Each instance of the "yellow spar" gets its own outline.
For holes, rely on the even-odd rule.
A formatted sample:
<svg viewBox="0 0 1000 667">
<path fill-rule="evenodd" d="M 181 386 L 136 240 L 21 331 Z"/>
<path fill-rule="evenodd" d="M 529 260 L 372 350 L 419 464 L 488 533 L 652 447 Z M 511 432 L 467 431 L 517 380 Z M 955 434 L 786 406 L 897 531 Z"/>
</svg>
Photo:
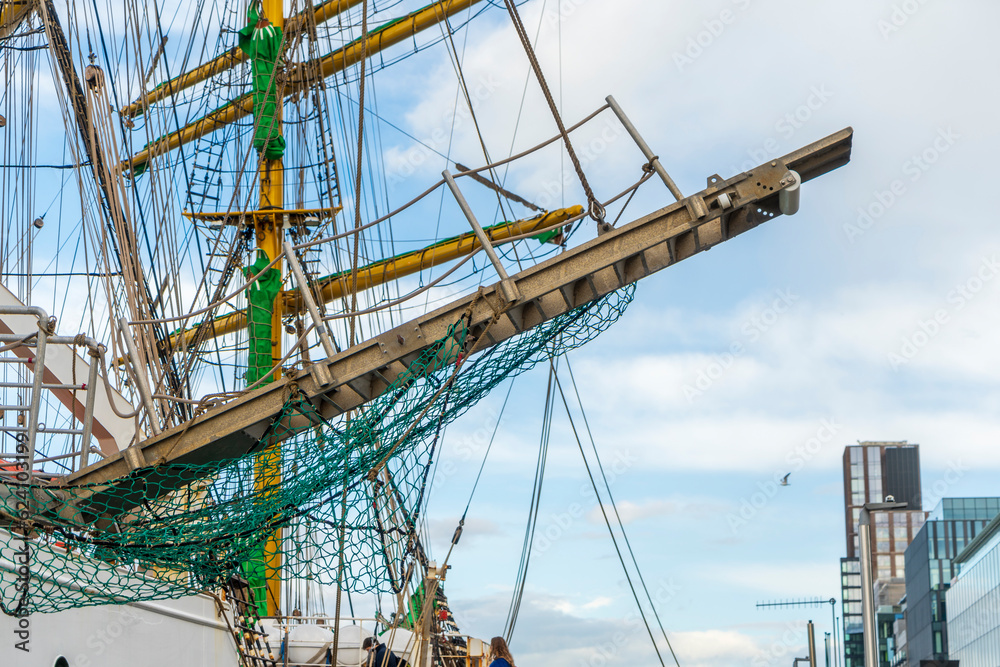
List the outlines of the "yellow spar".
<svg viewBox="0 0 1000 667">
<path fill-rule="evenodd" d="M 357 290 L 367 289 L 438 265 L 472 253 L 480 247 L 478 240 L 472 231 L 418 250 L 382 260 L 358 269 Z M 570 219 L 582 214 L 584 207 L 578 206 L 559 209 L 525 220 L 503 223 L 484 229 L 491 241 L 498 243 L 523 234 L 536 234 L 556 229 Z M 350 292 L 351 278 L 349 271 L 319 279 L 321 297 L 324 302 L 331 302 Z M 243 330 L 246 326 L 246 314 L 241 311 L 216 318 L 203 340 Z M 295 288 L 281 293 L 277 299 L 285 313 L 304 313 L 306 308 Z M 196 327 L 171 335 L 171 346 L 184 348 L 190 345 L 195 336 Z"/>
<path fill-rule="evenodd" d="M 360 38 L 319 59 L 318 63 L 312 61 L 297 68 L 300 73 L 314 71 L 317 65 L 324 79 L 361 61 L 364 52 L 369 57 L 405 40 L 423 30 L 439 23 L 451 16 L 483 0 L 441 0 L 370 32 L 366 43 Z M 236 99 L 201 118 L 155 141 L 121 165 L 123 170 L 138 169 L 144 166 L 152 156 L 166 153 L 253 113 L 251 95 L 247 94 Z M 309 79 L 300 75 L 292 77 L 279 93 L 286 97 L 305 90 L 310 83 Z"/>
<path fill-rule="evenodd" d="M 191 71 L 162 83 L 141 98 L 133 102 L 121 110 L 121 116 L 132 117 L 142 114 L 149 105 L 154 104 L 225 71 L 238 64 L 247 60 L 245 54 L 236 46 L 221 55 Z M 322 23 L 362 3 L 365 0 L 331 0 L 315 8 L 313 17 L 316 24 Z M 290 41 L 296 34 L 306 28 L 307 15 L 303 12 L 287 20 L 285 28 L 286 39 Z"/>
</svg>

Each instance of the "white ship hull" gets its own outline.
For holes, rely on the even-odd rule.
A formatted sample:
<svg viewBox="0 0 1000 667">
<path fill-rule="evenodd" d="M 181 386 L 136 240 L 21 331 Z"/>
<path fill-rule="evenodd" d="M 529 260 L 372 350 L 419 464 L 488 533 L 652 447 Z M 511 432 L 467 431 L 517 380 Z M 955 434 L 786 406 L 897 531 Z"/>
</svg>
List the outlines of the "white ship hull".
<svg viewBox="0 0 1000 667">
<path fill-rule="evenodd" d="M 28 617 L 27 644 L 17 633 L 20 620 L 0 615 L 0 665 L 22 667 L 53 667 L 61 656 L 70 667 L 238 667 L 239 661 L 233 639 L 223 621 L 218 617 L 215 600 L 203 594 L 176 600 L 87 607 L 48 614 L 34 614 Z"/>
<path fill-rule="evenodd" d="M 57 552 L 30 554 L 30 590 L 61 588 L 69 595 L 76 593 L 89 598 L 107 598 L 107 604 L 81 607 L 53 613 L 36 613 L 22 619 L 0 614 L 0 667 L 238 667 L 241 663 L 233 630 L 237 624 L 229 604 L 208 594 L 196 594 L 173 600 L 123 602 L 124 592 L 107 585 L 98 590 L 88 579 L 113 572 L 113 566 L 79 556 L 64 558 Z M 262 628 L 268 639 L 270 651 L 260 651 L 260 657 L 275 657 L 277 665 L 329 665 L 333 646 L 333 618 L 297 618 L 288 628 L 280 627 L 274 619 L 262 619 Z M 358 667 L 367 655 L 360 644 L 378 631 L 374 619 L 341 618 L 336 661 L 339 667 Z M 0 547 L 0 583 L 5 591 L 20 581 L 21 558 L 11 547 Z M 404 629 L 394 629 L 380 637 L 399 656 L 416 665 L 414 634 Z M 40 572 L 51 572 L 56 558 L 61 570 L 57 576 L 40 577 Z M 0 530 L 0 542 L 5 545 L 16 543 L 6 531 Z M 287 657 L 281 650 L 287 628 Z"/>
</svg>

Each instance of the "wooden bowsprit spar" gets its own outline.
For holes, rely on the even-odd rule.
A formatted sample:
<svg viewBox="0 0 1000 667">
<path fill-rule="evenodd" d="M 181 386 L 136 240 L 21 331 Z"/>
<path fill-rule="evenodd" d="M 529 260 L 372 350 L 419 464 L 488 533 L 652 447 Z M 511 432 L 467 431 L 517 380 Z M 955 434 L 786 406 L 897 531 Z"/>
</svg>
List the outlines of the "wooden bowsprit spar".
<svg viewBox="0 0 1000 667">
<path fill-rule="evenodd" d="M 318 362 L 312 373 L 281 379 L 223 405 L 212 408 L 190 422 L 158 434 L 122 452 L 61 479 L 60 484 L 83 511 L 92 503 L 104 509 L 135 506 L 132 498 L 116 497 L 116 479 L 141 475 L 150 482 L 147 487 L 165 494 L 180 482 L 176 476 L 160 475 L 155 464 L 204 464 L 238 457 L 269 444 L 260 441 L 284 406 L 292 384 L 327 420 L 359 407 L 379 396 L 420 354 L 448 333 L 448 329 L 471 307 L 470 336 L 486 338 L 478 344 L 480 351 L 728 240 L 779 215 L 779 194 L 788 184 L 788 170 L 796 172 L 804 183 L 850 161 L 853 130 L 849 128 L 727 180 L 711 175 L 708 188 L 632 222 L 610 230 L 571 250 L 510 276 L 519 297 L 513 305 L 504 300 L 498 283 Z M 88 498 L 72 487 L 83 484 L 99 485 L 101 491 Z M 487 325 L 498 310 L 504 314 L 487 330 Z M 333 378 L 323 386 L 316 378 Z"/>
</svg>

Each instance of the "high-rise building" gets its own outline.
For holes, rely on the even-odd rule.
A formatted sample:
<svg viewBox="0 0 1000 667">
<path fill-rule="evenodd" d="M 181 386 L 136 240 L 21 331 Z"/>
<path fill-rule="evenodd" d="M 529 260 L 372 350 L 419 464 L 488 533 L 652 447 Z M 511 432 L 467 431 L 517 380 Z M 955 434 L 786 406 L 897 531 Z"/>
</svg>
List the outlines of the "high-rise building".
<svg viewBox="0 0 1000 667">
<path fill-rule="evenodd" d="M 887 496 L 892 496 L 896 502 L 906 502 L 908 511 L 920 511 L 922 507 L 919 455 L 919 445 L 903 442 L 864 442 L 845 448 L 843 459 L 845 502 L 845 517 L 847 556 L 852 559 L 860 556 L 858 542 L 858 524 L 862 505 L 872 502 L 883 502 Z M 905 541 L 900 550 L 888 544 L 885 554 L 903 554 L 914 532 L 904 537 Z M 903 564 L 900 559 L 898 573 L 895 562 L 890 563 L 891 576 L 903 577 Z M 875 531 L 873 531 L 873 555 L 877 550 Z M 883 520 L 883 524 L 896 528 L 895 522 Z M 886 517 L 896 512 L 880 513 Z M 911 527 L 911 522 L 907 521 L 906 528 Z"/>
<path fill-rule="evenodd" d="M 890 495 L 897 502 L 907 502 L 907 509 L 872 512 L 870 530 L 873 581 L 880 583 L 886 595 L 891 591 L 900 591 L 900 599 L 905 588 L 905 552 L 912 538 L 919 532 L 926 518 L 921 506 L 922 498 L 919 465 L 919 446 L 902 441 L 887 442 L 863 442 L 845 448 L 843 458 L 846 544 L 847 558 L 841 559 L 845 667 L 860 667 L 864 664 L 863 652 L 858 529 L 861 509 L 866 503 L 883 502 Z M 888 667 L 893 651 L 886 637 L 880 637 L 880 665 Z M 886 599 L 881 602 L 886 609 L 881 627 L 893 627 L 889 616 L 900 601 Z"/>
<path fill-rule="evenodd" d="M 1000 652 L 1000 560 L 1000 515 L 997 515 L 966 547 L 952 562 L 958 567 L 958 573 L 945 595 L 948 614 L 948 638 L 950 658 L 963 667 L 992 667 L 997 665 Z"/>
<path fill-rule="evenodd" d="M 949 659 L 949 627 L 946 593 L 957 570 L 954 560 L 965 548 L 1000 512 L 1000 498 L 945 498 L 931 511 L 927 520 L 906 551 L 907 652 L 910 665 L 918 665 L 923 661 L 945 661 Z"/>
</svg>

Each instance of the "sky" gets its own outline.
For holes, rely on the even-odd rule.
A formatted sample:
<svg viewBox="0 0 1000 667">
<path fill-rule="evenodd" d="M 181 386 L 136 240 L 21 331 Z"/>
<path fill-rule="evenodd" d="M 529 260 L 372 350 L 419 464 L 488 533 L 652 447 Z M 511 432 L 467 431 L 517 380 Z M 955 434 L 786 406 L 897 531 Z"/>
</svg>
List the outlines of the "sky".
<svg viewBox="0 0 1000 667">
<path fill-rule="evenodd" d="M 1000 495 L 1000 394 L 996 387 L 1000 234 L 984 197 L 989 196 L 1000 137 L 995 123 L 998 4 L 984 1 L 852 0 L 830 3 L 783 0 L 529 0 L 520 9 L 564 118 L 574 123 L 614 94 L 685 194 L 700 191 L 713 173 L 727 178 L 849 126 L 855 130 L 851 164 L 804 185 L 799 214 L 780 218 L 642 281 L 624 317 L 599 338 L 560 361 L 560 380 L 568 392 L 571 366 L 587 421 L 638 565 L 682 667 L 780 666 L 805 653 L 805 620 L 815 620 L 819 644 L 831 629 L 831 609 L 758 610 L 756 602 L 797 598 L 839 598 L 838 559 L 845 554 L 841 456 L 845 446 L 867 439 L 920 443 L 926 510 L 941 496 Z M 531 562 L 511 649 L 518 664 L 560 667 L 656 664 L 654 652 L 588 480 L 566 412 L 556 408 Z M 485 639 L 502 633 L 520 561 L 545 403 L 547 369 L 539 368 L 518 379 L 501 415 L 506 384 L 448 429 L 428 507 L 434 556 L 442 559 L 499 420 L 482 481 L 472 499 L 463 537 L 452 556 L 445 588 L 462 630 Z M 370 83 L 381 112 L 407 133 L 380 130 L 391 199 L 398 204 L 436 179 L 446 164 L 439 151 L 472 166 L 484 164 L 477 125 L 494 160 L 554 134 L 555 126 L 505 12 L 494 6 L 456 38 L 476 118 L 456 102 L 456 75 L 444 50 L 431 50 L 376 73 Z M 606 113 L 573 138 L 598 197 L 609 197 L 639 177 L 643 158 L 627 136 Z M 506 175 L 505 187 L 548 207 L 584 202 L 572 170 L 557 145 Z M 671 203 L 670 195 L 655 179 L 639 190 L 622 222 Z M 570 395 L 574 426 L 585 435 L 579 407 Z M 789 487 L 774 483 L 789 472 Z"/>
<path fill-rule="evenodd" d="M 568 123 L 581 118 L 614 94 L 685 194 L 700 190 L 712 173 L 728 177 L 849 126 L 855 130 L 852 163 L 803 186 L 801 209 L 642 281 L 624 318 L 594 342 L 569 355 L 589 423 L 635 555 L 679 662 L 684 666 L 783 665 L 806 653 L 805 621 L 815 620 L 819 644 L 831 627 L 831 609 L 758 610 L 758 601 L 839 597 L 838 559 L 845 554 L 841 457 L 845 446 L 868 439 L 920 443 L 926 510 L 942 496 L 1000 495 L 995 344 L 1000 240 L 993 216 L 976 198 L 989 192 L 1000 137 L 991 116 L 999 95 L 988 73 L 1000 60 L 991 29 L 1000 11 L 994 2 L 726 2 L 536 1 L 520 10 L 532 36 L 541 21 L 538 54 Z M 511 648 L 519 664 L 580 665 L 656 664 L 656 658 L 592 493 L 565 413 L 557 409 L 526 590 Z M 539 368 L 514 385 L 462 538 L 452 557 L 446 589 L 463 630 L 486 637 L 502 633 L 519 563 L 539 441 L 547 371 Z M 467 81 L 479 82 L 475 118 L 497 154 L 508 149 L 528 66 L 504 11 L 492 11 L 472 27 L 462 66 Z M 505 396 L 498 391 L 450 429 L 441 465 L 451 473 L 430 499 L 435 554 L 442 555 L 463 508 Z M 426 140 L 450 125 L 455 75 L 446 63 L 420 71 L 416 85 L 399 92 L 409 134 Z M 642 158 L 629 139 L 609 122 L 604 144 L 592 135 L 578 140 L 588 178 L 600 195 L 613 194 L 637 174 Z M 554 127 L 534 80 L 529 81 L 518 147 L 553 134 Z M 513 173 L 506 186 L 530 199 L 553 198 L 547 185 L 562 180 L 541 168 Z M 460 114 L 452 154 L 482 164 L 473 122 Z M 666 189 L 652 182 L 627 211 L 633 218 L 671 202 Z M 402 137 L 387 153 L 410 165 L 422 149 Z M 428 160 L 412 171 L 431 180 L 443 165 Z M 582 201 L 570 169 L 565 202 Z M 790 486 L 777 487 L 774 480 L 791 471 Z"/>
</svg>

